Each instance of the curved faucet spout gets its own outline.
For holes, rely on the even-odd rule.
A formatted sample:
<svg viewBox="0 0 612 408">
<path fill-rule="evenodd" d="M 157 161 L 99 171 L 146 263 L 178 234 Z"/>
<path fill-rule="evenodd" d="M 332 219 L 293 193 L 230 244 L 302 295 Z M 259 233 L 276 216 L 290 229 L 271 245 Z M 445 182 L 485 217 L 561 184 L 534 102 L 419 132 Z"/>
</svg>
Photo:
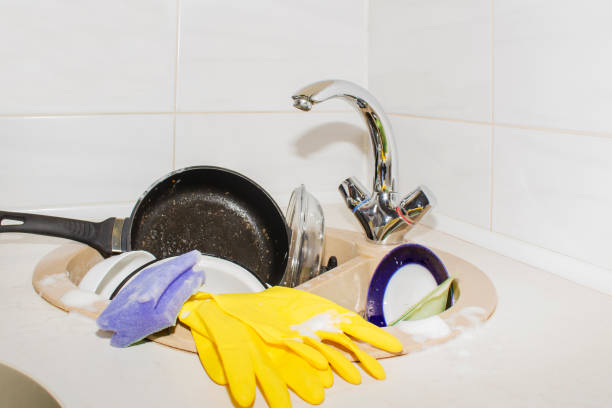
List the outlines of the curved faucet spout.
<svg viewBox="0 0 612 408">
<path fill-rule="evenodd" d="M 338 188 L 348 206 L 362 226 L 368 239 L 378 244 L 396 244 L 402 242 L 403 235 L 429 211 L 432 205 L 430 193 L 426 193 L 422 186 L 404 198 L 395 191 L 397 180 L 397 169 L 392 160 L 397 160 L 394 140 L 391 133 L 391 127 L 386 118 L 380 105 L 368 91 L 351 82 L 339 80 L 327 80 L 314 83 L 298 91 L 292 96 L 294 107 L 309 112 L 314 105 L 332 98 L 341 98 L 347 101 L 362 115 L 369 131 L 374 157 L 374 168 L 373 187 L 371 193 L 353 177 L 344 180 Z"/>
<path fill-rule="evenodd" d="M 314 105 L 332 98 L 342 98 L 362 114 L 370 135 L 374 158 L 373 192 L 395 192 L 397 180 L 397 169 L 393 163 L 396 153 L 391 127 L 383 113 L 381 106 L 367 90 L 351 82 L 340 80 L 327 80 L 311 84 L 297 91 L 292 97 L 296 108 L 306 111 L 310 111 Z"/>
</svg>

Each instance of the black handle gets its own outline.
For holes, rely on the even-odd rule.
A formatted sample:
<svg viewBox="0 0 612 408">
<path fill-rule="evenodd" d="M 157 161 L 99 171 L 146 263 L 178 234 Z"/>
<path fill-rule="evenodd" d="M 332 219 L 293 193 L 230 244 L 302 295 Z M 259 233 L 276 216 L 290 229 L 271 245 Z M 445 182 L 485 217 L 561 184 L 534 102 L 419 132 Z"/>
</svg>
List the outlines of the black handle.
<svg viewBox="0 0 612 408">
<path fill-rule="evenodd" d="M 42 235 L 64 238 L 81 242 L 90 246 L 97 250 L 104 256 L 109 256 L 112 252 L 112 233 L 115 222 L 115 218 L 109 218 L 99 223 L 72 219 L 27 213 L 10 212 L 0 211 L 0 233 L 9 232 L 37 234 Z"/>
</svg>

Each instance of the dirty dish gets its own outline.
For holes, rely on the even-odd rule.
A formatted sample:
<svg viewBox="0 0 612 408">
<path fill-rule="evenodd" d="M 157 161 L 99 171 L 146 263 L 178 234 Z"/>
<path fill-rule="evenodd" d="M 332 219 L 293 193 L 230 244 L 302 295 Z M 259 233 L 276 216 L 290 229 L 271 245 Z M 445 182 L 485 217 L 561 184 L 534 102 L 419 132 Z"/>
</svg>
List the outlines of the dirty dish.
<svg viewBox="0 0 612 408">
<path fill-rule="evenodd" d="M 203 253 L 224 258 L 237 263 L 255 273 L 260 279 L 272 285 L 279 283 L 286 269 L 290 232 L 282 212 L 270 195 L 260 186 L 243 175 L 224 168 L 208 166 L 193 166 L 171 172 L 154 183 L 138 200 L 128 219 L 110 218 L 101 222 L 92 222 L 33 214 L 0 211 L 0 232 L 14 232 L 38 234 L 65 238 L 88 244 L 106 257 L 114 253 L 136 250 L 146 250 L 159 259 L 178 255 L 196 249 Z"/>
<path fill-rule="evenodd" d="M 289 201 L 286 217 L 291 231 L 291 239 L 289 249 L 289 257 L 285 273 L 281 282 L 281 286 L 295 287 L 319 275 L 321 271 L 321 261 L 324 237 L 324 217 L 322 209 L 317 199 L 307 191 L 304 185 L 301 185 L 293 191 Z"/>
<path fill-rule="evenodd" d="M 438 286 L 448 279 L 449 275 L 443 263 L 430 249 L 418 244 L 405 244 L 395 248 L 385 255 L 377 267 L 374 273 L 368 289 L 366 304 L 366 317 L 368 321 L 382 327 L 387 326 L 387 322 L 395 321 L 410 308 Z"/>
</svg>

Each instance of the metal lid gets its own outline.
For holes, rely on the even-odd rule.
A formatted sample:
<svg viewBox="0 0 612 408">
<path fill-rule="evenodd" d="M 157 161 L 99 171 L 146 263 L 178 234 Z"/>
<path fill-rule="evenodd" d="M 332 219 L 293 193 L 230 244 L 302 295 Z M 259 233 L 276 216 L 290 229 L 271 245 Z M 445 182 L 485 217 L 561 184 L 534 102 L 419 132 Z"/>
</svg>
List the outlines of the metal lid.
<svg viewBox="0 0 612 408">
<path fill-rule="evenodd" d="M 288 265 L 280 285 L 290 287 L 294 287 L 319 275 L 320 271 L 324 237 L 324 217 L 322 209 L 317 199 L 305 189 L 305 185 L 301 185 L 292 192 L 286 214 L 287 221 L 292 233 L 290 243 Z"/>
</svg>

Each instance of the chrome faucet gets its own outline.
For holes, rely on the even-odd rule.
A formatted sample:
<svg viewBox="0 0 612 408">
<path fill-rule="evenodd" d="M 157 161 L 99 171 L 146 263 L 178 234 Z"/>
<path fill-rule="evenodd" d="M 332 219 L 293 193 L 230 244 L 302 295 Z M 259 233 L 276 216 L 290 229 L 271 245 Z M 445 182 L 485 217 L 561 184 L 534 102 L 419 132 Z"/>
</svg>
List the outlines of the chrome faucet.
<svg viewBox="0 0 612 408">
<path fill-rule="evenodd" d="M 336 97 L 342 98 L 362 114 L 369 132 L 374 156 L 374 167 L 373 188 L 371 194 L 356 178 L 350 177 L 340 184 L 339 190 L 349 208 L 355 215 L 362 226 L 368 239 L 378 244 L 393 244 L 402 243 L 404 234 L 432 207 L 432 196 L 423 185 L 402 199 L 395 190 L 397 182 L 397 169 L 393 162 L 396 157 L 396 151 L 390 125 L 380 105 L 367 90 L 351 82 L 340 80 L 327 80 L 311 84 L 299 90 L 293 96 L 293 106 L 304 111 L 310 111 L 314 105 Z"/>
</svg>

